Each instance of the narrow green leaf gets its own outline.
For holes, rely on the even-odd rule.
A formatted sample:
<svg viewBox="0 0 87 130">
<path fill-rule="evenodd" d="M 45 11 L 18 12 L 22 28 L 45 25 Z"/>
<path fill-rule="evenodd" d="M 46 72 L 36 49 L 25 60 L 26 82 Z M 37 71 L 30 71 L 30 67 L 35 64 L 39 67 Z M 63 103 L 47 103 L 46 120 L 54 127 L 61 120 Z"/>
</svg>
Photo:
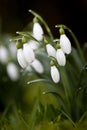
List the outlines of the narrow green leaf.
<svg viewBox="0 0 87 130">
<path fill-rule="evenodd" d="M 84 114 L 83 114 L 78 122 L 79 125 L 82 121 L 83 121 L 86 116 L 87 118 L 87 111 L 85 111 Z"/>
<path fill-rule="evenodd" d="M 76 124 L 75 124 L 68 114 L 66 113 L 62 110 L 59 110 L 63 113 L 62 114 L 66 116 L 75 128 L 77 128 Z"/>
<path fill-rule="evenodd" d="M 44 79 L 35 79 L 37 80 L 32 80 L 27 83 L 28 84 L 30 84 L 38 82 L 47 82 L 52 83 L 48 80 Z"/>
</svg>

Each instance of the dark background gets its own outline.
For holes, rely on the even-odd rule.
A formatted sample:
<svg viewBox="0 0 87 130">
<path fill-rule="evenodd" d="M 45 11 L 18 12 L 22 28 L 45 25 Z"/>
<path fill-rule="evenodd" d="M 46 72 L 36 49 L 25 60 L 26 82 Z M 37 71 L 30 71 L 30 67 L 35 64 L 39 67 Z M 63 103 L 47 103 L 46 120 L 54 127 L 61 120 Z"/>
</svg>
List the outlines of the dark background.
<svg viewBox="0 0 87 130">
<path fill-rule="evenodd" d="M 46 21 L 52 30 L 53 33 L 56 38 L 57 35 L 57 29 L 55 29 L 55 25 L 58 24 L 64 24 L 71 28 L 74 33 L 75 33 L 81 44 L 82 44 L 85 42 L 87 42 L 87 0 L 47 0 L 49 1 L 45 0 L 0 0 L 0 19 L 1 33 L 10 33 L 15 34 L 15 32 L 21 30 L 31 21 L 33 17 L 28 11 L 30 9 L 34 10 L 35 11 L 41 15 Z"/>
</svg>

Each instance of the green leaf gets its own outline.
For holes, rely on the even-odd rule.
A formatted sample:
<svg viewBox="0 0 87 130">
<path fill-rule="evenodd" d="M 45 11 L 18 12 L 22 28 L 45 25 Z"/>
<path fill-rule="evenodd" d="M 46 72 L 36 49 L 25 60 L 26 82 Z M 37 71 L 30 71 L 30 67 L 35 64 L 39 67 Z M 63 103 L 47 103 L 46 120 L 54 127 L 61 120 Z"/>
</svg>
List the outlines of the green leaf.
<svg viewBox="0 0 87 130">
<path fill-rule="evenodd" d="M 30 130 L 33 130 L 36 123 L 38 119 L 42 114 L 42 109 L 41 111 L 42 107 L 39 101 L 37 100 L 34 105 L 33 108 L 33 109 L 30 116 L 29 122 L 30 128 L 31 126 Z M 38 115 L 37 116 L 37 114 L 38 114 Z"/>
<path fill-rule="evenodd" d="M 68 111 L 65 98 L 64 94 L 59 91 L 58 92 L 54 91 L 50 91 L 46 92 L 43 92 L 43 94 L 49 94 L 49 93 L 53 94 L 58 102 L 58 105 L 59 109 L 63 109 L 64 111 L 68 113 Z"/>
<path fill-rule="evenodd" d="M 72 123 L 75 128 L 77 128 L 77 126 L 76 125 L 68 114 L 62 110 L 59 111 L 61 111 L 64 116 L 65 114 L 65 117 L 67 117 L 71 123 Z"/>
<path fill-rule="evenodd" d="M 30 84 L 38 82 L 46 82 L 51 83 L 49 80 L 45 79 L 35 79 L 37 80 L 32 80 L 27 83 L 28 84 Z"/>
<path fill-rule="evenodd" d="M 85 118 L 86 117 L 87 119 L 87 111 L 85 111 L 78 122 L 78 126 Z"/>
</svg>

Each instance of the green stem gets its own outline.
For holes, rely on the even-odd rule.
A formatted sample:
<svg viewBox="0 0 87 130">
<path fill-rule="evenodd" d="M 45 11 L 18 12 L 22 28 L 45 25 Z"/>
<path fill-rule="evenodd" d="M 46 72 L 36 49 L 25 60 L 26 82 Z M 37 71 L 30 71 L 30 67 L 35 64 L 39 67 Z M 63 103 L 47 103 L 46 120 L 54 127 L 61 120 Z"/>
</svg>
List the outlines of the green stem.
<svg viewBox="0 0 87 130">
<path fill-rule="evenodd" d="M 63 85 L 65 89 L 65 91 L 67 98 L 71 97 L 71 94 L 69 81 L 65 68 L 63 68 L 65 67 L 61 68 L 61 71 L 62 75 L 61 76 Z"/>
<path fill-rule="evenodd" d="M 65 67 L 60 67 L 59 70 L 60 68 L 61 77 L 61 81 L 63 85 L 65 93 L 66 100 L 67 106 L 69 112 L 69 114 L 71 110 L 70 105 L 70 99 L 72 99 L 72 93 L 70 87 L 69 79 L 68 78 L 67 73 L 65 69 Z"/>
<path fill-rule="evenodd" d="M 76 128 L 76 125 L 72 119 L 71 112 L 71 99 L 73 99 L 72 94 L 71 88 L 69 87 L 71 87 L 70 84 L 69 79 L 67 75 L 67 73 L 65 67 L 60 67 L 59 70 L 60 68 L 61 77 L 61 81 L 63 85 L 65 93 L 66 103 L 66 105 L 67 111 L 65 112 L 61 110 L 64 115 L 68 118 L 75 128 Z"/>
<path fill-rule="evenodd" d="M 30 38 L 35 41 L 39 43 L 39 44 L 43 44 L 41 42 L 34 37 L 28 32 L 16 32 L 17 34 Z M 21 39 L 22 39 L 22 38 L 21 37 Z"/>
<path fill-rule="evenodd" d="M 74 33 L 73 33 L 71 29 L 64 25 L 57 25 L 54 27 L 60 28 L 61 27 L 68 30 L 71 35 L 73 38 L 75 42 L 77 49 L 78 52 L 84 64 L 85 61 L 85 58 L 84 58 L 82 50 L 80 46 L 80 44 L 77 38 Z"/>
<path fill-rule="evenodd" d="M 43 24 L 45 27 L 52 41 L 53 41 L 53 36 L 51 31 L 48 25 L 42 17 L 38 14 L 32 10 L 29 10 L 29 12 L 39 19 Z"/>
</svg>

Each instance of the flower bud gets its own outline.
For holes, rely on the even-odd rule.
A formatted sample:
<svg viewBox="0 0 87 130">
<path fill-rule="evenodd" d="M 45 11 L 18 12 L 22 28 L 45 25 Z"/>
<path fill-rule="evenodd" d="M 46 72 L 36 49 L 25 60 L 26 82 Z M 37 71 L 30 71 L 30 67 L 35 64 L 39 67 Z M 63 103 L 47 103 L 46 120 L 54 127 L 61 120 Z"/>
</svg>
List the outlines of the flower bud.
<svg viewBox="0 0 87 130">
<path fill-rule="evenodd" d="M 62 49 L 64 53 L 69 54 L 71 53 L 71 45 L 70 41 L 66 35 L 64 34 L 63 33 L 60 37 L 60 43 L 61 49 Z"/>
<path fill-rule="evenodd" d="M 28 67 L 27 66 L 28 64 L 26 60 L 25 59 L 23 51 L 23 49 L 18 49 L 17 52 L 17 58 L 18 62 L 22 68 Z"/>
<path fill-rule="evenodd" d="M 35 22 L 33 28 L 33 35 L 37 40 L 41 41 L 43 38 L 43 30 L 41 26 L 38 22 Z"/>
<path fill-rule="evenodd" d="M 7 70 L 8 76 L 9 76 L 11 80 L 15 81 L 18 80 L 19 76 L 19 73 L 17 67 L 14 63 L 9 63 L 7 66 Z"/>
<path fill-rule="evenodd" d="M 33 61 L 31 65 L 35 70 L 36 72 L 40 73 L 40 74 L 44 72 L 44 70 L 43 66 L 39 60 L 35 59 L 34 62 Z"/>
<path fill-rule="evenodd" d="M 66 62 L 66 58 L 64 52 L 63 53 L 62 49 L 57 49 L 56 57 L 57 61 L 60 66 L 65 66 Z"/>
<path fill-rule="evenodd" d="M 56 50 L 52 45 L 48 44 L 47 43 L 46 48 L 48 55 L 49 56 L 55 57 L 56 55 Z"/>
<path fill-rule="evenodd" d="M 35 56 L 34 51 L 30 48 L 29 43 L 28 45 L 27 43 L 23 45 L 23 51 L 25 59 L 29 64 L 33 62 L 35 60 Z"/>
<path fill-rule="evenodd" d="M 51 76 L 54 83 L 58 83 L 60 80 L 60 76 L 59 71 L 54 64 L 52 67 L 51 65 Z"/>
</svg>

